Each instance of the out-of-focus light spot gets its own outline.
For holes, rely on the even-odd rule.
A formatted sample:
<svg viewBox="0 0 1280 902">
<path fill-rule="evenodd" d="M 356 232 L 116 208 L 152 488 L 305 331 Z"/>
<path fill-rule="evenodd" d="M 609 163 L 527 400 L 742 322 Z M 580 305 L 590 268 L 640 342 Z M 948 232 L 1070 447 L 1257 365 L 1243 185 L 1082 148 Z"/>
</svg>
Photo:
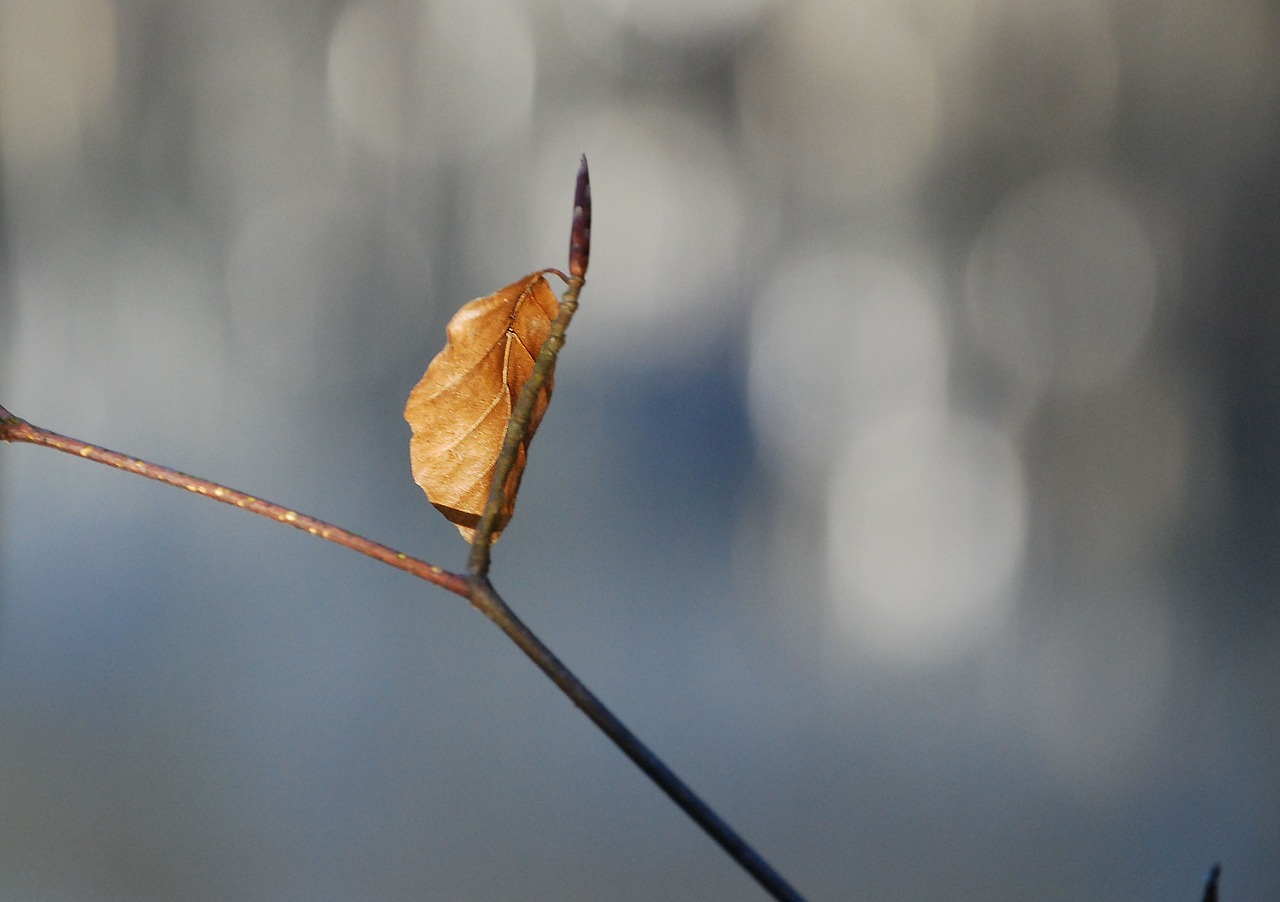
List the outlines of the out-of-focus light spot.
<svg viewBox="0 0 1280 902">
<path fill-rule="evenodd" d="M 102 383 L 96 389 L 108 410 L 116 407 L 115 397 L 128 395 L 158 431 L 178 432 L 187 437 L 202 436 L 220 445 L 229 390 L 224 380 L 226 357 L 225 328 L 220 320 L 215 275 L 202 256 L 202 235 L 182 222 L 171 224 L 168 232 L 150 231 L 130 236 L 116 250 L 107 307 L 113 320 L 109 333 L 97 337 L 109 350 L 114 376 L 107 371 L 82 376 L 81 384 Z"/>
<path fill-rule="evenodd" d="M 64 244 L 54 240 L 33 243 L 34 253 L 19 254 L 14 271 L 14 322 L 11 361 L 15 370 L 6 387 L 34 409 L 53 411 L 88 430 L 109 428 L 110 421 L 125 419 L 135 435 L 154 430 L 171 437 L 219 430 L 225 350 L 217 310 L 214 274 L 204 265 L 202 236 L 180 222 L 168 224 L 168 230 L 122 228 L 108 248 L 76 241 Z M 126 417 L 125 411 L 147 413 Z"/>
<path fill-rule="evenodd" d="M 572 180 L 579 154 L 585 150 L 590 160 L 593 195 L 609 202 L 597 205 L 593 227 L 589 279 L 590 305 L 574 323 L 573 351 L 614 365 L 628 358 L 651 366 L 695 356 L 733 324 L 734 314 L 725 307 L 746 302 L 739 275 L 745 231 L 746 204 L 743 181 L 721 139 L 706 124 L 692 117 L 656 108 L 642 108 L 630 113 L 582 111 L 539 158 L 529 220 L 539 250 L 533 259 L 556 262 L 566 259 Z"/>
<path fill-rule="evenodd" d="M 0 0 L 0 145 L 6 158 L 34 158 L 66 146 L 73 149 L 83 125 L 107 104 L 115 88 L 117 54 L 115 8 L 110 0 Z"/>
<path fill-rule="evenodd" d="M 740 33 L 759 17 L 772 0 L 703 0 L 693 4 L 685 0 L 599 0 L 616 18 L 656 40 L 677 42 L 712 38 Z"/>
<path fill-rule="evenodd" d="M 409 121 L 413 114 L 409 101 L 413 66 L 411 18 L 402 5 L 391 5 L 379 0 L 357 0 L 344 9 L 334 26 L 329 46 L 327 76 L 329 104 L 335 123 L 364 146 L 386 157 L 398 158 L 407 151 Z"/>
<path fill-rule="evenodd" d="M 561 0 L 566 39 L 572 42 L 574 53 L 561 55 L 560 64 L 571 58 L 579 68 L 586 62 L 597 71 L 586 77 L 584 68 L 568 78 L 588 77 L 598 82 L 602 70 L 633 83 L 672 85 L 713 67 L 723 65 L 726 57 L 735 51 L 745 36 L 755 29 L 777 0 L 709 0 L 690 4 L 681 0 Z"/>
<path fill-rule="evenodd" d="M 1044 756 L 1058 777 L 1074 789 L 1105 790 L 1124 783 L 1146 760 L 1165 712 L 1175 661 L 1176 636 L 1170 613 L 1165 607 L 1127 586 L 1093 593 L 1089 599 L 1064 599 L 1054 606 L 1046 634 L 1028 639 L 994 693 L 997 704 L 1008 706 L 1039 743 Z"/>
<path fill-rule="evenodd" d="M 262 205 L 241 224 L 232 244 L 227 266 L 227 286 L 234 346 L 257 384 L 276 390 L 295 389 L 302 385 L 340 382 L 353 377 L 351 351 L 364 343 L 351 341 L 367 317 L 355 300 L 367 292 L 372 253 L 385 240 L 385 223 L 365 199 L 342 189 L 315 189 Z M 362 355 L 356 371 L 366 376 L 382 357 Z"/>
<path fill-rule="evenodd" d="M 365 147 L 393 160 L 416 156 L 437 162 L 442 155 L 469 154 L 525 130 L 530 120 L 536 76 L 536 62 L 530 25 L 518 9 L 503 0 L 449 0 L 418 6 L 380 0 L 358 0 L 345 9 L 333 29 L 329 49 L 328 82 L 330 106 L 336 125 Z"/>
<path fill-rule="evenodd" d="M 946 397 L 948 345 L 935 301 L 928 290 L 901 264 L 884 257 L 831 252 L 806 254 L 781 265 L 760 295 L 752 321 L 748 377 L 751 418 L 763 446 L 781 468 L 823 481 L 828 479 L 837 451 L 870 423 L 904 407 L 940 406 Z"/>
<path fill-rule="evenodd" d="M 182 98 L 191 107 L 191 182 L 206 214 L 220 213 L 229 227 L 263 203 L 264 198 L 286 196 L 332 175 L 323 118 L 309 73 L 293 63 L 290 39 L 279 20 L 264 15 L 261 26 L 253 30 L 236 29 L 231 22 L 221 40 L 210 40 L 194 46 L 189 100 Z M 203 7 L 211 16 L 230 15 L 231 4 L 209 4 Z"/>
<path fill-rule="evenodd" d="M 749 135 L 766 156 L 790 178 L 806 197 L 818 203 L 886 196 L 913 184 L 933 151 L 937 129 L 938 101 L 935 62 L 923 42 L 902 18 L 899 5 L 884 3 L 850 3 L 839 0 L 810 0 L 786 6 L 753 50 L 744 55 L 738 71 L 739 108 Z"/>
<path fill-rule="evenodd" d="M 1113 11 L 1108 4 L 1087 0 L 1068 3 L 1028 3 L 1001 1 L 977 4 L 968 28 L 940 36 L 954 67 L 945 83 L 951 104 L 947 122 L 955 130 L 974 132 L 982 142 L 1053 157 L 1088 144 L 1112 122 L 1119 79 L 1119 57 L 1112 25 Z"/>
<path fill-rule="evenodd" d="M 436 0 L 429 5 L 419 27 L 421 112 L 426 116 L 428 145 L 465 156 L 491 144 L 525 133 L 531 119 L 537 69 L 531 27 L 521 10 L 504 0 Z"/>
<path fill-rule="evenodd" d="M 852 442 L 831 487 L 828 517 L 828 563 L 835 617 L 847 641 L 886 660 L 921 665 L 962 655 L 999 628 L 1012 607 L 1013 587 L 1021 568 L 1027 528 L 1026 502 L 1021 463 L 1008 437 L 975 421 L 940 409 L 925 409 L 888 418 Z"/>
<path fill-rule="evenodd" d="M 1156 299 L 1156 265 L 1149 233 L 1133 207 L 1097 179 L 1086 173 L 1059 173 L 1026 185 L 1004 201 L 985 223 L 970 250 L 966 271 L 967 316 L 977 341 L 987 354 L 1023 385 L 1040 392 L 1048 387 L 1087 388 L 1107 383 L 1132 361 L 1146 338 Z"/>
<path fill-rule="evenodd" d="M 1139 365 L 1109 391 L 1047 405 L 1030 434 L 1043 501 L 1054 521 L 1054 532 L 1063 563 L 1086 572 L 1136 572 L 1157 564 L 1167 549 L 1167 542 L 1179 523 L 1187 496 L 1191 453 L 1185 402 L 1167 376 Z"/>
<path fill-rule="evenodd" d="M 1139 3 L 1115 6 L 1125 35 L 1125 80 L 1134 120 L 1141 122 L 1151 146 L 1159 148 L 1161 161 L 1186 160 L 1195 171 L 1208 166 L 1222 173 L 1234 173 L 1256 164 L 1257 155 L 1273 148 L 1280 94 L 1280 54 L 1276 53 L 1278 30 L 1274 5 L 1263 2 L 1221 2 L 1217 0 L 1178 0 L 1148 7 Z"/>
</svg>

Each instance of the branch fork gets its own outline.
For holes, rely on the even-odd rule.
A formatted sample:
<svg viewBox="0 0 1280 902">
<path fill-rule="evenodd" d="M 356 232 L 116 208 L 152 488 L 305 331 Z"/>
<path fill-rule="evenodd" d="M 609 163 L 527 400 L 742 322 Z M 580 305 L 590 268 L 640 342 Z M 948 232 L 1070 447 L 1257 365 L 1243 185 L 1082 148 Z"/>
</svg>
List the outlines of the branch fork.
<svg viewBox="0 0 1280 902">
<path fill-rule="evenodd" d="M 585 155 L 577 176 L 569 253 L 569 279 L 547 337 L 509 418 L 484 510 L 473 536 L 466 575 L 454 573 L 302 513 L 204 479 L 100 447 L 35 426 L 0 406 L 0 441 L 32 444 L 51 448 L 168 484 L 266 517 L 359 552 L 468 599 L 474 607 L 495 623 L 637 766 L 776 900 L 801 900 L 796 890 L 633 734 L 516 616 L 489 582 L 491 547 L 504 502 L 504 487 L 530 430 L 530 423 L 539 393 L 551 378 L 568 327 L 576 311 L 589 260 L 592 199 Z"/>
</svg>

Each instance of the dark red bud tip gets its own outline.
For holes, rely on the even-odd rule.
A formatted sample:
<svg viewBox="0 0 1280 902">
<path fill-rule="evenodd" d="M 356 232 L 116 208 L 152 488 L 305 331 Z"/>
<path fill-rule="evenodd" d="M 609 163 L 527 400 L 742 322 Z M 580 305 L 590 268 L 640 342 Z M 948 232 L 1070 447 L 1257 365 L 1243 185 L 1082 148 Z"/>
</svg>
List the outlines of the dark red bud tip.
<svg viewBox="0 0 1280 902">
<path fill-rule="evenodd" d="M 584 277 L 589 264 L 591 220 L 591 192 L 587 160 L 584 153 L 577 176 L 569 256 L 569 268 L 571 276 L 579 278 Z"/>
</svg>

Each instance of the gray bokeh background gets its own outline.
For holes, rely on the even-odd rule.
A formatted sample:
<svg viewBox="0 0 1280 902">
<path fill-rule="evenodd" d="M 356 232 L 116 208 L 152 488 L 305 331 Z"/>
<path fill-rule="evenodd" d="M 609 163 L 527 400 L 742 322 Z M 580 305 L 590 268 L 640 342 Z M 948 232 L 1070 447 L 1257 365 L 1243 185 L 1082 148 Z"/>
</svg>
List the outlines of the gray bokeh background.
<svg viewBox="0 0 1280 902">
<path fill-rule="evenodd" d="M 495 580 L 518 611 L 614 710 L 812 899 L 1194 900 L 1210 863 L 1224 862 L 1224 900 L 1280 898 L 1280 16 L 1265 0 L 871 2 L 736 0 L 331 0 L 0 0 L 0 403 L 40 425 L 222 481 L 459 570 L 466 547 L 410 481 L 402 408 L 457 306 L 543 266 L 564 266 L 577 154 L 590 156 L 596 205 L 592 268 L 512 524 L 496 551 Z M 755 887 L 464 602 L 335 546 L 172 489 L 29 446 L 0 446 L 0 897 L 43 899 L 755 899 Z"/>
</svg>

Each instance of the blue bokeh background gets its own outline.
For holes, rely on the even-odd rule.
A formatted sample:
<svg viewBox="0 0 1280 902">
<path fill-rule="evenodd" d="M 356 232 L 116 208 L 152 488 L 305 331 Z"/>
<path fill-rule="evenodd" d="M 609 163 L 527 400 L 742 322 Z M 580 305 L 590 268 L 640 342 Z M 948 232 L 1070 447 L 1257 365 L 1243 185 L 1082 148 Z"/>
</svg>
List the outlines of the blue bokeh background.
<svg viewBox="0 0 1280 902">
<path fill-rule="evenodd" d="M 1224 900 L 1280 897 L 1280 17 L 1266 0 L 1135 2 L 659 0 L 221 0 L 0 0 L 0 403 L 37 424 L 256 493 L 459 571 L 467 549 L 411 482 L 402 407 L 460 304 L 564 258 L 578 153 L 590 156 L 596 209 L 592 269 L 493 577 L 514 608 L 617 714 L 812 899 L 1195 899 L 1210 864 L 1222 861 Z M 51 899 L 748 899 L 758 891 L 482 618 L 453 596 L 300 533 L 138 478 L 31 447 L 0 446 L 0 897 Z"/>
</svg>

